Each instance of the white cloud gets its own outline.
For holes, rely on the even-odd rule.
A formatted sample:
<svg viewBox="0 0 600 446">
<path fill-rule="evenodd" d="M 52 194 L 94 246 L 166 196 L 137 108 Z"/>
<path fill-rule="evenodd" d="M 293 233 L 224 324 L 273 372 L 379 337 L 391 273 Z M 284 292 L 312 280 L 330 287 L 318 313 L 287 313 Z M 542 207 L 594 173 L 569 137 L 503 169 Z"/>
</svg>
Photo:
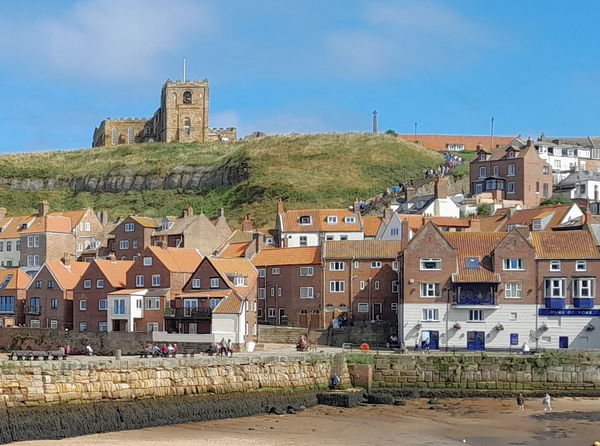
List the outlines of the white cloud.
<svg viewBox="0 0 600 446">
<path fill-rule="evenodd" d="M 20 66 L 24 71 L 37 70 L 67 78 L 89 78 L 93 80 L 125 81 L 151 77 L 164 63 L 164 56 L 170 54 L 185 55 L 183 47 L 211 29 L 216 20 L 214 11 L 204 3 L 191 0 L 92 0 L 77 3 L 63 15 L 50 18 L 36 18 L 20 23 L 0 23 L 0 39 L 6 43 L 0 49 L 0 55 L 8 53 L 15 59 L 20 60 Z"/>
<path fill-rule="evenodd" d="M 331 55 L 332 67 L 341 76 L 351 75 L 362 78 L 396 77 L 427 69 L 446 69 L 456 67 L 481 53 L 483 49 L 493 44 L 483 26 L 440 3 L 425 0 L 417 2 L 412 1 L 372 3 L 363 12 L 360 24 L 355 28 L 344 29 L 330 34 L 326 39 L 326 47 Z"/>
</svg>

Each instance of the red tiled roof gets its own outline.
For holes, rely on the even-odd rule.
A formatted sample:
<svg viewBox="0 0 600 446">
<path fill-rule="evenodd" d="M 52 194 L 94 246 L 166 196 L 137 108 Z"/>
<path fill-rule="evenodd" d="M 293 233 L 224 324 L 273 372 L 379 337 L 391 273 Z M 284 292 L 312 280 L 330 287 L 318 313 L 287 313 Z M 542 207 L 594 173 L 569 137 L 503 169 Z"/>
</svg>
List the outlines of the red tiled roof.
<svg viewBox="0 0 600 446">
<path fill-rule="evenodd" d="M 377 234 L 384 218 L 375 216 L 364 216 L 362 217 L 364 228 L 364 237 L 375 237 Z"/>
<path fill-rule="evenodd" d="M 323 246 L 323 259 L 365 259 L 365 260 L 393 259 L 397 258 L 402 248 L 402 242 L 395 240 L 360 240 L 358 241 L 333 241 L 325 242 Z"/>
<path fill-rule="evenodd" d="M 453 274 L 453 282 L 470 283 L 480 282 L 489 283 L 496 283 L 500 282 L 499 274 L 492 271 L 491 263 L 489 257 L 492 252 L 498 244 L 506 235 L 505 233 L 464 232 L 445 232 L 441 234 L 456 251 L 458 256 L 458 273 Z M 467 268 L 467 258 L 479 259 L 479 267 L 475 268 Z"/>
<path fill-rule="evenodd" d="M 361 217 L 350 210 L 346 209 L 310 209 L 306 210 L 286 210 L 283 217 L 283 232 L 359 232 L 362 230 L 361 225 Z M 303 216 L 311 217 L 311 224 L 300 224 L 299 219 Z M 337 223 L 327 223 L 327 216 L 333 216 L 337 217 Z M 345 217 L 355 217 L 355 223 L 345 223 Z"/>
<path fill-rule="evenodd" d="M 220 256 L 225 258 L 232 257 L 243 257 L 246 249 L 251 242 L 240 242 L 238 243 L 231 243 L 221 252 Z"/>
<path fill-rule="evenodd" d="M 536 257 L 540 259 L 596 259 L 600 258 L 600 254 L 596 245 L 594 238 L 588 230 L 573 230 L 571 231 L 537 231 L 531 232 L 531 242 L 536 251 Z"/>
<path fill-rule="evenodd" d="M 299 247 L 297 248 L 266 248 L 262 250 L 253 258 L 252 263 L 256 266 L 287 265 L 319 264 L 320 262 L 321 251 L 319 247 Z"/>
<path fill-rule="evenodd" d="M 51 272 L 63 290 L 72 290 L 80 280 L 82 276 L 90 265 L 90 262 L 72 262 L 68 265 L 66 265 L 61 261 L 47 261 L 45 264 Z"/>
<path fill-rule="evenodd" d="M 112 287 L 117 288 L 124 287 L 126 284 L 126 273 L 133 264 L 133 261 L 121 261 L 113 260 L 115 261 L 100 259 L 95 259 L 94 262 L 102 272 Z"/>
<path fill-rule="evenodd" d="M 164 264 L 167 269 L 172 272 L 186 272 L 193 273 L 197 268 L 201 262 L 203 257 L 196 249 L 186 248 L 179 248 L 150 246 L 148 248 L 156 258 Z"/>
<path fill-rule="evenodd" d="M 489 135 L 484 136 L 462 135 L 421 135 L 417 134 L 416 139 L 417 143 L 431 150 L 442 152 L 448 152 L 447 145 L 464 145 L 464 150 L 470 152 L 476 152 L 478 143 L 485 148 L 490 148 L 491 140 Z M 517 137 L 507 136 L 494 136 L 494 145 L 508 145 Z M 410 142 L 415 142 L 415 135 L 398 135 L 399 138 Z"/>
<path fill-rule="evenodd" d="M 0 283 L 3 283 L 8 277 L 10 275 L 12 276 L 6 285 L 1 289 L 26 289 L 29 285 L 31 281 L 31 277 L 26 273 L 22 270 L 18 268 L 8 268 L 0 270 Z"/>
<path fill-rule="evenodd" d="M 72 233 L 73 228 L 71 219 L 70 217 L 47 215 L 46 216 L 37 218 L 31 225 L 31 226 L 20 232 L 24 234 L 31 233 L 53 232 L 56 233 Z"/>
</svg>

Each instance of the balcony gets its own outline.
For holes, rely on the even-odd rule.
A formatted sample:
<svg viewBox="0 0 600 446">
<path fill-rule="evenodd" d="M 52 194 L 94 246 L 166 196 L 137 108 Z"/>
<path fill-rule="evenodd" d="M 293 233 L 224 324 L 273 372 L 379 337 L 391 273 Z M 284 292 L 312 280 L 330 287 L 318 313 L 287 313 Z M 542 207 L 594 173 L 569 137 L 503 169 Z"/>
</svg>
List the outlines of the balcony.
<svg viewBox="0 0 600 446">
<path fill-rule="evenodd" d="M 26 305 L 25 308 L 25 313 L 28 314 L 37 315 L 41 314 L 41 305 Z"/>
<path fill-rule="evenodd" d="M 573 303 L 575 308 L 590 309 L 594 307 L 595 301 L 593 297 L 577 297 L 573 298 Z"/>
<path fill-rule="evenodd" d="M 564 309 L 566 306 L 566 299 L 563 297 L 545 297 L 545 307 L 551 309 Z"/>
<path fill-rule="evenodd" d="M 210 320 L 212 317 L 212 309 L 206 308 L 187 307 L 185 308 L 167 309 L 165 312 L 165 317 L 176 319 L 195 320 Z"/>
<path fill-rule="evenodd" d="M 458 306 L 466 308 L 497 308 L 498 306 L 496 302 L 495 294 L 481 294 L 477 295 L 461 294 L 457 294 L 453 303 L 454 306 Z"/>
</svg>

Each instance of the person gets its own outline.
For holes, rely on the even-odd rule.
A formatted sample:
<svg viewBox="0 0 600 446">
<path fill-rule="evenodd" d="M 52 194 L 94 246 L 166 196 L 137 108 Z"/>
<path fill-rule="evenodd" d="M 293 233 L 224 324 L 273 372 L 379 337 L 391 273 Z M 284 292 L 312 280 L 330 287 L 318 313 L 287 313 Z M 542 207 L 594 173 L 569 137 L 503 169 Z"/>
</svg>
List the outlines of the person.
<svg viewBox="0 0 600 446">
<path fill-rule="evenodd" d="M 425 353 L 429 354 L 430 352 L 430 341 L 428 338 L 425 342 Z"/>
<path fill-rule="evenodd" d="M 330 379 L 330 389 L 333 390 L 339 389 L 339 386 L 341 382 L 341 378 L 337 375 L 332 375 L 332 376 Z"/>
<path fill-rule="evenodd" d="M 393 347 L 398 347 L 398 339 L 396 335 L 392 334 L 389 338 L 389 347 L 395 348 Z"/>
<path fill-rule="evenodd" d="M 517 403 L 519 407 L 519 410 L 523 411 L 524 409 L 524 404 L 525 400 L 522 394 L 520 392 L 517 398 Z"/>
<path fill-rule="evenodd" d="M 233 356 L 233 343 L 230 338 L 229 340 L 228 338 L 227 343 L 227 352 L 226 354 L 230 356 Z"/>
<path fill-rule="evenodd" d="M 524 341 L 522 348 L 522 354 L 525 355 L 529 354 L 530 352 L 530 348 L 526 341 L 525 343 Z"/>
<path fill-rule="evenodd" d="M 160 348 L 156 345 L 153 345 L 152 348 L 152 356 L 157 357 L 159 357 L 161 353 L 161 352 Z"/>
<path fill-rule="evenodd" d="M 542 403 L 543 405 L 543 410 L 546 411 L 552 411 L 551 402 L 551 398 L 549 394 L 547 393 L 543 399 Z"/>
<path fill-rule="evenodd" d="M 220 343 L 220 347 L 219 354 L 221 356 L 223 356 L 223 354 L 227 355 L 227 346 L 225 338 L 223 337 Z"/>
<path fill-rule="evenodd" d="M 177 353 L 179 349 L 178 345 L 175 342 L 173 345 L 174 352 Z"/>
<path fill-rule="evenodd" d="M 174 357 L 175 352 L 174 348 L 172 344 L 168 344 L 168 352 L 167 356 L 172 357 Z"/>
<path fill-rule="evenodd" d="M 87 345 L 85 348 L 85 354 L 88 356 L 93 356 L 93 350 L 90 345 Z"/>
<path fill-rule="evenodd" d="M 144 357 L 152 356 L 152 346 L 149 342 L 143 352 L 144 353 L 142 353 Z"/>
<path fill-rule="evenodd" d="M 405 354 L 409 353 L 409 351 L 407 347 L 405 342 L 402 342 L 401 347 L 401 351 L 404 355 Z"/>
<path fill-rule="evenodd" d="M 297 351 L 305 351 L 308 347 L 308 341 L 305 335 L 302 335 L 296 346 Z"/>
<path fill-rule="evenodd" d="M 169 351 L 169 350 L 166 344 L 163 344 L 162 348 L 161 349 L 161 356 L 164 357 L 168 357 Z"/>
<path fill-rule="evenodd" d="M 67 345 L 65 349 L 65 353 L 66 355 L 70 355 L 72 354 L 72 350 L 70 346 L 71 345 Z"/>
<path fill-rule="evenodd" d="M 414 351 L 417 352 L 419 349 L 419 342 L 418 337 L 415 341 Z"/>
</svg>

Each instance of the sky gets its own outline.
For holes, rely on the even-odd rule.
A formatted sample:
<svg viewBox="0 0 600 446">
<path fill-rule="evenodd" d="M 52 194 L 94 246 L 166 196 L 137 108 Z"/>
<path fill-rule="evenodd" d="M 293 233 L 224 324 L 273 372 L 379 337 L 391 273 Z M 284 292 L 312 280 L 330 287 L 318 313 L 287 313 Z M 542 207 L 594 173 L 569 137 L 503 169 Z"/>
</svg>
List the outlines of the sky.
<svg viewBox="0 0 600 446">
<path fill-rule="evenodd" d="M 572 136 L 600 135 L 597 118 L 600 107 L 600 47 L 596 30 L 600 14 L 600 2 L 593 0 L 570 2 L 551 0 L 464 0 L 444 1 L 422 0 L 309 0 L 292 2 L 277 0 L 79 0 L 0 0 L 0 153 L 82 148 L 90 146 L 94 128 L 106 117 L 151 117 L 159 105 L 160 90 L 166 79 L 182 79 L 182 60 L 186 57 L 188 78 L 210 80 L 210 126 L 217 127 L 237 126 L 239 137 L 257 131 L 272 133 L 370 132 L 373 109 L 378 111 L 380 129 L 412 134 L 417 122 L 417 133 L 488 134 L 493 116 L 496 135 L 538 136 L 543 132 L 547 135 Z"/>
</svg>

